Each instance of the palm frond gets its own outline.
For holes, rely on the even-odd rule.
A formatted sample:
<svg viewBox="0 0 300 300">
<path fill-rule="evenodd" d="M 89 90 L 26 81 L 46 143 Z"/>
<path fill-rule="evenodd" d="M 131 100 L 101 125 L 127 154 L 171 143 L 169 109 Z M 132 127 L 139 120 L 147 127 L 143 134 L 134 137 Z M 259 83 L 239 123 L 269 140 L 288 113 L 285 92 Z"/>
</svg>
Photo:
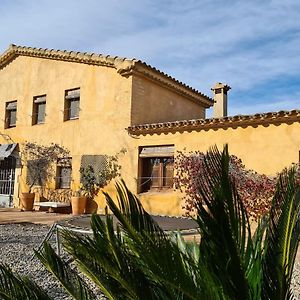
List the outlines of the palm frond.
<svg viewBox="0 0 300 300">
<path fill-rule="evenodd" d="M 104 222 L 99 216 L 92 216 L 92 226 L 94 237 L 80 237 L 69 232 L 64 233 L 66 251 L 73 256 L 81 271 L 94 281 L 97 285 L 109 299 L 205 299 L 222 299 L 223 291 L 218 289 L 214 281 L 215 279 L 199 262 L 199 245 L 193 244 L 194 250 L 181 239 L 169 239 L 162 230 L 144 210 L 138 199 L 128 189 L 125 184 L 121 183 L 117 185 L 119 208 L 110 196 L 106 194 L 108 206 L 118 219 L 119 224 L 114 228 L 112 219 L 108 214 Z"/>
<path fill-rule="evenodd" d="M 41 252 L 35 251 L 35 254 L 47 269 L 50 272 L 56 277 L 64 288 L 74 299 L 83 300 L 89 300 L 96 299 L 96 297 L 91 290 L 78 274 L 71 269 L 69 265 L 60 258 L 46 241 L 43 245 L 43 248 Z"/>
<path fill-rule="evenodd" d="M 23 276 L 15 275 L 9 267 L 4 265 L 0 265 L 0 299 L 7 300 L 20 300 L 18 299 L 27 300 L 51 300 L 52 298 L 41 288 L 33 281 L 27 277 Z"/>
<path fill-rule="evenodd" d="M 229 176 L 229 157 L 227 145 L 221 154 L 216 147 L 211 148 L 204 157 L 204 167 L 206 176 L 199 178 L 201 182 L 201 187 L 199 191 L 203 201 L 195 203 L 198 212 L 197 221 L 199 225 L 201 237 L 200 252 L 201 262 L 205 264 L 210 271 L 217 276 L 224 290 L 225 294 L 234 299 L 249 299 L 250 295 L 248 282 L 245 274 L 249 263 L 249 256 L 246 249 L 252 248 L 251 234 L 249 222 L 245 209 L 234 185 Z"/>
<path fill-rule="evenodd" d="M 300 192 L 296 180 L 296 170 L 293 168 L 281 174 L 271 208 L 269 225 L 266 236 L 265 245 L 265 253 L 263 265 L 263 294 L 266 299 L 292 299 L 293 297 L 290 288 L 290 284 L 293 268 L 298 246 L 300 235 L 299 221 L 300 213 Z"/>
</svg>

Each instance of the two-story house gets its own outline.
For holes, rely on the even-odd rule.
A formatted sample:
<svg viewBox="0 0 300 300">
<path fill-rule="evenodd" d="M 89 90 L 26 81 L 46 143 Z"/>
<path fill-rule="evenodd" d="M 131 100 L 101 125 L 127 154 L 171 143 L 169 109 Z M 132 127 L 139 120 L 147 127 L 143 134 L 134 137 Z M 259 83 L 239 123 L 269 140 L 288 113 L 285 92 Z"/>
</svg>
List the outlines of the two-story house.
<svg viewBox="0 0 300 300">
<path fill-rule="evenodd" d="M 18 205 L 18 196 L 26 184 L 22 165 L 15 162 L 18 152 L 17 143 L 21 146 L 24 141 L 34 141 L 41 144 L 57 143 L 70 150 L 70 167 L 57 167 L 57 178 L 67 176 L 73 180 L 60 180 L 55 183 L 56 189 L 75 188 L 80 184 L 79 167 L 88 162 L 96 163 L 104 155 L 114 155 L 124 148 L 127 152 L 118 159 L 121 165 L 121 174 L 131 190 L 138 194 L 147 209 L 154 213 L 167 214 L 181 214 L 182 199 L 179 192 L 173 190 L 174 156 L 177 150 L 198 150 L 205 151 L 213 144 L 220 146 L 228 142 L 231 152 L 241 157 L 248 167 L 269 174 L 275 173 L 285 166 L 298 161 L 300 142 L 298 135 L 300 115 L 299 111 L 260 114 L 249 116 L 227 117 L 227 93 L 229 89 L 228 85 L 217 84 L 213 90 L 214 95 L 213 99 L 139 60 L 96 54 L 34 48 L 11 45 L 0 57 L 0 135 L 2 139 L 0 150 L 0 197 L 5 205 Z M 215 109 L 214 119 L 206 119 L 205 110 L 213 105 Z M 104 207 L 103 199 L 99 197 L 99 210 Z"/>
</svg>

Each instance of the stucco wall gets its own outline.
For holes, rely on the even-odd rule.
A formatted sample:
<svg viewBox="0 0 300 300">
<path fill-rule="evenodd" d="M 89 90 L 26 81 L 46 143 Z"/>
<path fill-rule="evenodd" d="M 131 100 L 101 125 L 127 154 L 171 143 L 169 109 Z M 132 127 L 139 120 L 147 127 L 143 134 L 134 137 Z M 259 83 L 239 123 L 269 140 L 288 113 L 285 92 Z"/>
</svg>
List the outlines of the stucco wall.
<svg viewBox="0 0 300 300">
<path fill-rule="evenodd" d="M 82 154 L 103 154 L 114 155 L 122 148 L 127 146 L 129 138 L 124 129 L 130 124 L 131 78 L 122 77 L 112 68 L 44 59 L 19 56 L 3 69 L 0 70 L 0 132 L 9 135 L 15 142 L 32 141 L 42 144 L 58 143 L 70 150 L 73 166 L 73 187 L 78 186 L 80 161 Z M 80 87 L 80 108 L 79 119 L 63 122 L 64 97 L 65 90 Z M 33 96 L 47 94 L 45 124 L 31 125 L 32 116 Z M 4 129 L 5 102 L 17 99 L 17 124 L 15 128 Z M 20 186 L 24 183 L 21 177 Z M 2 139 L 2 143 L 8 142 Z"/>
<path fill-rule="evenodd" d="M 180 150 L 188 151 L 199 150 L 205 152 L 211 146 L 216 144 L 221 151 L 224 144 L 229 143 L 229 152 L 241 158 L 246 167 L 265 174 L 273 175 L 280 171 L 285 167 L 289 166 L 293 163 L 297 163 L 299 158 L 300 142 L 300 123 L 294 123 L 292 124 L 282 124 L 278 126 L 272 125 L 265 127 L 261 125 L 254 127 L 238 128 L 234 129 L 232 128 L 215 130 L 186 132 L 180 133 L 159 134 L 141 136 L 131 141 L 132 146 L 128 154 L 132 156 L 134 160 L 130 162 L 127 168 L 128 173 L 137 174 L 138 154 L 138 146 L 174 144 L 176 151 Z M 180 208 L 183 204 L 179 193 L 171 190 L 168 192 L 149 192 L 140 195 L 142 202 L 147 210 L 157 214 L 170 214 L 179 215 L 185 212 Z M 137 185 L 135 181 L 127 177 L 126 180 L 132 190 L 137 191 Z"/>
<path fill-rule="evenodd" d="M 73 160 L 73 187 L 78 187 L 80 159 L 82 154 L 105 154 L 114 155 L 124 147 L 128 152 L 120 157 L 121 173 L 128 186 L 133 192 L 137 192 L 138 164 L 138 152 L 139 146 L 155 145 L 167 145 L 174 144 L 176 150 L 198 150 L 205 151 L 211 146 L 215 144 L 221 149 L 225 143 L 229 144 L 230 153 L 234 154 L 241 158 L 247 167 L 266 174 L 274 174 L 294 162 L 298 162 L 300 143 L 300 123 L 264 126 L 260 125 L 254 127 L 207 130 L 178 133 L 160 134 L 132 137 L 124 130 L 132 123 L 156 122 L 186 118 L 202 118 L 204 113 L 202 108 L 185 99 L 174 93 L 143 78 L 134 81 L 132 91 L 132 77 L 122 77 L 112 68 L 20 56 L 0 71 L 0 133 L 8 134 L 15 142 L 30 141 L 35 141 L 42 144 L 58 143 L 69 149 Z M 179 215 L 183 213 L 182 207 L 182 199 L 180 193 L 171 191 L 145 193 L 140 196 L 142 202 L 151 213 Z M 65 90 L 80 87 L 80 109 L 79 119 L 63 122 L 63 107 Z M 47 94 L 46 115 L 45 124 L 31 126 L 31 120 L 33 96 Z M 5 101 L 18 100 L 17 124 L 16 128 L 4 129 Z M 99 207 L 103 208 L 105 204 L 102 194 L 98 197 Z M 105 189 L 110 192 L 114 192 L 113 183 Z M 22 192 L 22 179 L 17 185 Z M 132 94 L 135 100 L 131 107 L 131 98 Z M 8 143 L 2 137 L 1 143 Z M 17 197 L 14 202 L 17 206 Z"/>
<path fill-rule="evenodd" d="M 193 102 L 185 96 L 177 93 L 148 79 L 133 74 L 132 98 L 131 117 L 131 125 L 172 121 L 191 119 L 199 119 L 205 117 L 205 109 L 200 104 Z"/>
</svg>

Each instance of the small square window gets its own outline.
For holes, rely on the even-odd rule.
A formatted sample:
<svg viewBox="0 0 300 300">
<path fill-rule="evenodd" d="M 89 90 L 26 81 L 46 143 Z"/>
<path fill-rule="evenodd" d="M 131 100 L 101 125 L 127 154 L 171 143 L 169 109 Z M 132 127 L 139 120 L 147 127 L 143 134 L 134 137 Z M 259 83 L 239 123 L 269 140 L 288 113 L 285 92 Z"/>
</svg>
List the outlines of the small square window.
<svg viewBox="0 0 300 300">
<path fill-rule="evenodd" d="M 42 95 L 44 96 L 40 96 L 34 97 L 33 102 L 33 108 L 32 121 L 32 125 L 38 124 L 42 124 L 45 122 L 45 118 L 46 100 L 46 95 Z"/>
<path fill-rule="evenodd" d="M 68 90 L 65 92 L 65 96 L 64 115 L 64 121 L 75 119 L 78 119 L 79 117 L 79 113 L 80 109 L 79 104 L 80 106 L 80 89 L 78 88 L 76 89 Z"/>
<path fill-rule="evenodd" d="M 16 126 L 16 122 L 17 108 L 17 101 L 11 101 L 13 102 L 8 102 L 6 103 L 5 120 L 5 128 L 9 128 L 14 127 Z"/>
<path fill-rule="evenodd" d="M 71 158 L 66 158 L 68 159 L 62 159 L 58 161 L 57 166 L 56 189 L 69 189 L 71 188 L 72 172 L 72 165 Z"/>
</svg>

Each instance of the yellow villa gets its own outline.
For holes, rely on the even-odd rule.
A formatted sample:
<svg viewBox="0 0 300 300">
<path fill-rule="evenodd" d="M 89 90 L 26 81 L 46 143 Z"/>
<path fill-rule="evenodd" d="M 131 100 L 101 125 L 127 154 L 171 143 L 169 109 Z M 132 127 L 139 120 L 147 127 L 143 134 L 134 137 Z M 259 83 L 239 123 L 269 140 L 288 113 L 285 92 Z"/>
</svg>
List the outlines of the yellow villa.
<svg viewBox="0 0 300 300">
<path fill-rule="evenodd" d="M 266 174 L 274 174 L 299 159 L 300 137 L 300 114 L 298 110 L 227 117 L 227 94 L 230 87 L 224 84 L 218 83 L 212 88 L 213 94 L 211 98 L 139 60 L 96 54 L 34 48 L 11 45 L 0 57 L 0 121 L 0 135 L 1 139 L 0 154 L 0 205 L 19 206 L 19 196 L 26 184 L 24 166 L 18 162 L 19 149 L 24 141 L 33 141 L 43 145 L 54 143 L 60 144 L 70 150 L 70 166 L 57 166 L 57 178 L 67 175 L 72 179 L 68 181 L 56 180 L 53 189 L 76 189 L 80 184 L 79 167 L 89 161 L 96 165 L 103 155 L 114 155 L 124 148 L 126 153 L 119 156 L 122 177 L 132 191 L 138 194 L 146 209 L 155 214 L 182 215 L 182 195 L 173 189 L 173 169 L 174 156 L 178 150 L 198 150 L 205 151 L 214 144 L 222 147 L 225 143 L 229 144 L 230 152 L 241 158 L 247 167 Z M 213 105 L 214 117 L 206 120 L 205 110 Z M 98 211 L 103 212 L 104 201 L 101 195 L 98 200 Z M 107 189 L 112 191 L 112 183 Z"/>
</svg>

